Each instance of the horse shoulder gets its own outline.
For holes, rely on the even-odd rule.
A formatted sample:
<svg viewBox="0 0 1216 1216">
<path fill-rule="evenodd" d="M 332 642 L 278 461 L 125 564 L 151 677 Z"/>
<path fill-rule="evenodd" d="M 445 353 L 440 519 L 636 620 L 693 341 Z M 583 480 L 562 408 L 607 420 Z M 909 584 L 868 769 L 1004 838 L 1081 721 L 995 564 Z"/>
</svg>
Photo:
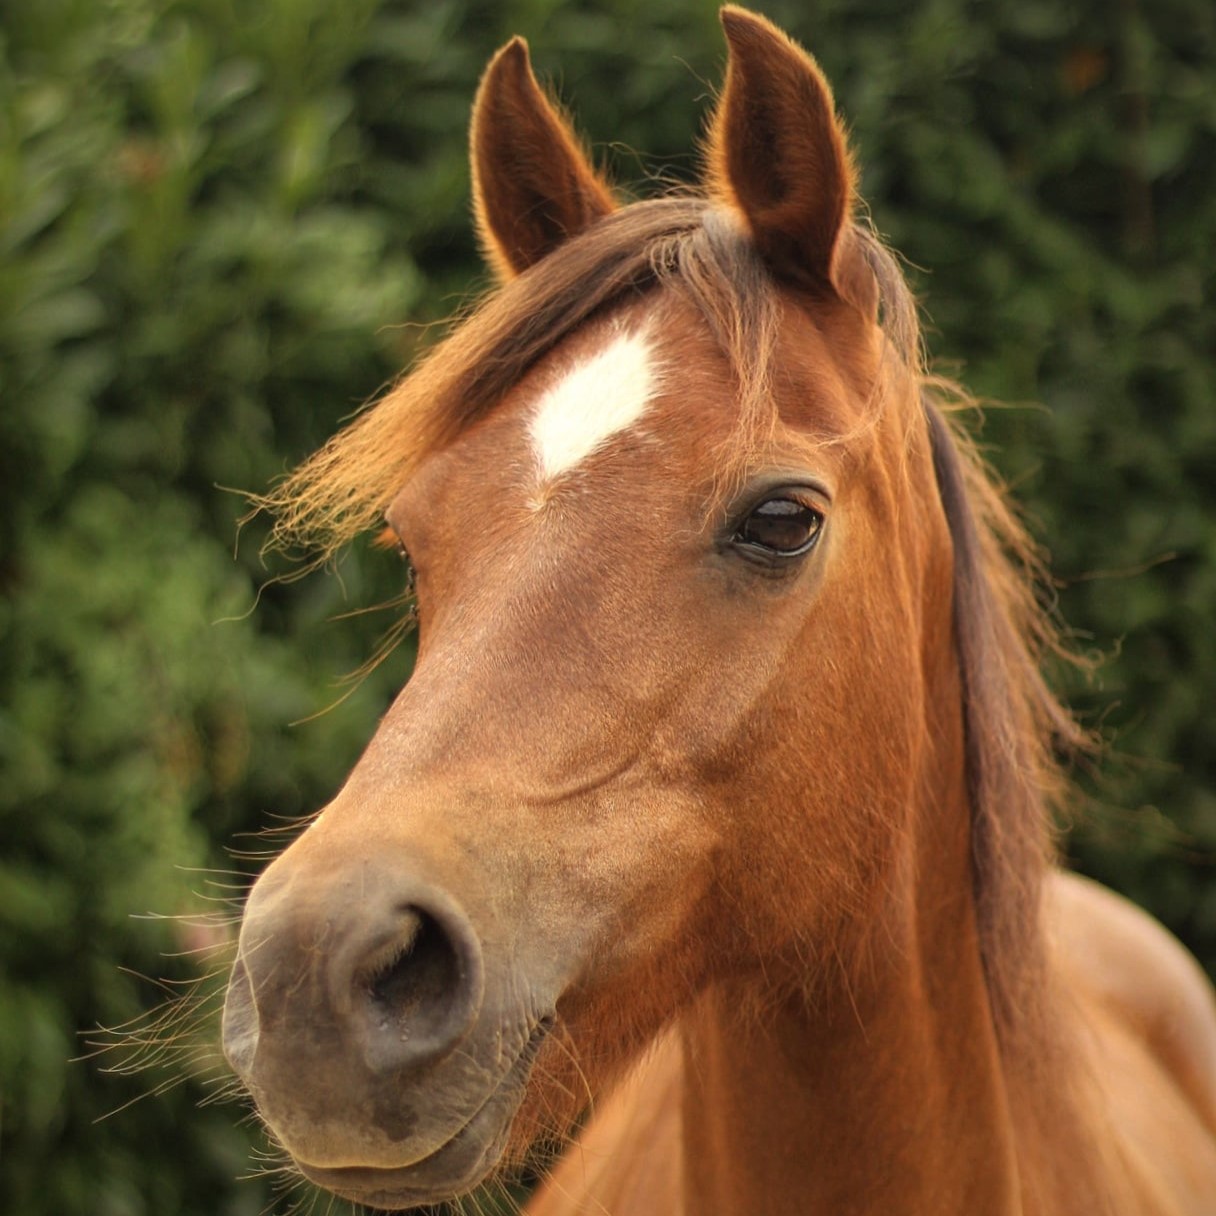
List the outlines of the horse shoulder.
<svg viewBox="0 0 1216 1216">
<path fill-rule="evenodd" d="M 1059 972 L 1085 1026 L 1090 1044 L 1077 1043 L 1090 1059 L 1090 1076 L 1121 1150 L 1124 1166 L 1139 1180 L 1132 1188 L 1163 1201 L 1149 1205 L 1154 1211 L 1210 1212 L 1216 1203 L 1216 996 L 1200 965 L 1160 923 L 1127 900 L 1092 881 L 1070 874 L 1056 873 L 1049 888 L 1048 923 Z"/>
<path fill-rule="evenodd" d="M 599 1104 L 593 1114 L 550 1172 L 526 1208 L 526 1216 L 677 1216 L 682 1210 L 682 1140 L 681 1099 L 683 1064 L 679 1038 L 672 1032 L 660 1038 L 641 1064 Z"/>
</svg>

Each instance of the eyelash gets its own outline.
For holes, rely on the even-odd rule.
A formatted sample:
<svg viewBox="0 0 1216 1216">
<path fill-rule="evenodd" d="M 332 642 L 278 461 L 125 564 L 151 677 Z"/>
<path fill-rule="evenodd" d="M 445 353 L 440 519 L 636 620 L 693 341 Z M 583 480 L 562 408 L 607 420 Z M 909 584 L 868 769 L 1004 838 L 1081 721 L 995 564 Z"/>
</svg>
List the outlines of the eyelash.
<svg viewBox="0 0 1216 1216">
<path fill-rule="evenodd" d="M 374 538 L 376 547 L 393 552 L 404 564 L 406 568 L 406 594 L 411 596 L 414 592 L 416 583 L 416 571 L 409 553 L 404 543 L 391 527 L 386 527 Z"/>
</svg>

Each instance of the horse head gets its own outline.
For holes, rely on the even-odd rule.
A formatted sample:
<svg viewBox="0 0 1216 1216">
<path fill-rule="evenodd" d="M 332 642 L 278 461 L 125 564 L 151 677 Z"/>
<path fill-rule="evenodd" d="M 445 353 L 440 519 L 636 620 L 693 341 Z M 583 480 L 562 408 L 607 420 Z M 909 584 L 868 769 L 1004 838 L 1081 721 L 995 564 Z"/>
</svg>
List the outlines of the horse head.
<svg viewBox="0 0 1216 1216">
<path fill-rule="evenodd" d="M 709 130 L 703 191 L 621 206 L 531 72 L 525 43 L 515 39 L 491 63 L 476 98 L 471 140 L 477 226 L 499 284 L 492 297 L 414 372 L 294 477 L 281 500 L 297 518 L 352 531 L 382 515 L 414 566 L 420 631 L 417 666 L 340 792 L 251 889 L 224 1015 L 225 1051 L 271 1129 L 310 1179 L 380 1208 L 428 1203 L 466 1190 L 544 1133 L 559 1133 L 710 985 L 732 984 L 756 1002 L 842 991 L 863 1009 L 889 957 L 910 958 L 948 923 L 977 951 L 961 681 L 953 634 L 954 538 L 938 485 L 946 440 L 934 440 L 924 405 L 911 300 L 890 257 L 855 216 L 855 176 L 829 88 L 814 61 L 762 18 L 727 8 L 728 72 Z M 930 874 L 938 894 L 913 915 L 915 878 Z"/>
</svg>

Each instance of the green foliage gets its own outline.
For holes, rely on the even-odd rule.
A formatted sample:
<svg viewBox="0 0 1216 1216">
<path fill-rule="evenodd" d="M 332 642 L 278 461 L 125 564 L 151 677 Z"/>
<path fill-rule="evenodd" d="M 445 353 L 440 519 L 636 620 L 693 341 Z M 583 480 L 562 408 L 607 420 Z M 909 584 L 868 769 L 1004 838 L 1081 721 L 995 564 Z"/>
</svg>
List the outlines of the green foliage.
<svg viewBox="0 0 1216 1216">
<path fill-rule="evenodd" d="M 258 1213 L 274 1201 L 266 1180 L 239 1182 L 250 1153 L 232 1107 L 196 1109 L 208 1061 L 187 1051 L 181 1088 L 92 1122 L 162 1079 L 101 1078 L 94 1063 L 69 1064 L 90 1028 L 138 1017 L 159 995 L 131 972 L 189 982 L 201 969 L 193 957 L 161 958 L 224 933 L 192 919 L 241 883 L 224 851 L 267 822 L 307 814 L 338 784 L 409 665 L 397 655 L 329 715 L 293 727 L 343 694 L 334 682 L 360 664 L 392 616 L 330 624 L 333 615 L 392 597 L 396 574 L 382 558 L 353 553 L 340 575 L 266 588 L 255 519 L 236 542 L 242 499 L 223 488 L 261 489 L 412 358 L 430 321 L 453 312 L 480 275 L 468 222 L 464 127 L 477 75 L 496 45 L 522 31 L 605 160 L 643 193 L 695 173 L 695 131 L 724 57 L 713 7 L 693 0 L 510 0 L 260 0 L 8 0 L 0 40 L 0 654 L 0 833 L 0 1208 L 17 1216 Z M 976 391 L 1021 406 L 990 412 L 987 435 L 1054 554 L 1065 618 L 1112 657 L 1073 700 L 1121 749 L 1070 849 L 1082 864 L 1155 908 L 1216 971 L 1216 718 L 1206 712 L 1216 681 L 1216 379 L 1212 249 L 1216 247 L 1216 10 L 1199 0 L 1135 4 L 863 0 L 773 0 L 766 10 L 820 56 L 854 129 L 875 222 L 914 263 L 937 330 L 930 343 Z M 146 912 L 187 916 L 187 922 L 131 919 Z"/>
</svg>

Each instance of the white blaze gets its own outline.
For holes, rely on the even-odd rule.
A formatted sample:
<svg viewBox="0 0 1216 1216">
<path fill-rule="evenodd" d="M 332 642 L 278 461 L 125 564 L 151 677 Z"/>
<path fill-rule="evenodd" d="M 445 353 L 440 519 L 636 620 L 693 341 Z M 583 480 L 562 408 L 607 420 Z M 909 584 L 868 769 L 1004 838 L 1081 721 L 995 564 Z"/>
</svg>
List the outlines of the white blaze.
<svg viewBox="0 0 1216 1216">
<path fill-rule="evenodd" d="M 543 481 L 549 481 L 574 467 L 613 436 L 633 425 L 642 415 L 657 385 L 649 345 L 644 334 L 618 334 L 607 347 L 572 367 L 540 397 L 531 421 L 530 433 Z"/>
</svg>

